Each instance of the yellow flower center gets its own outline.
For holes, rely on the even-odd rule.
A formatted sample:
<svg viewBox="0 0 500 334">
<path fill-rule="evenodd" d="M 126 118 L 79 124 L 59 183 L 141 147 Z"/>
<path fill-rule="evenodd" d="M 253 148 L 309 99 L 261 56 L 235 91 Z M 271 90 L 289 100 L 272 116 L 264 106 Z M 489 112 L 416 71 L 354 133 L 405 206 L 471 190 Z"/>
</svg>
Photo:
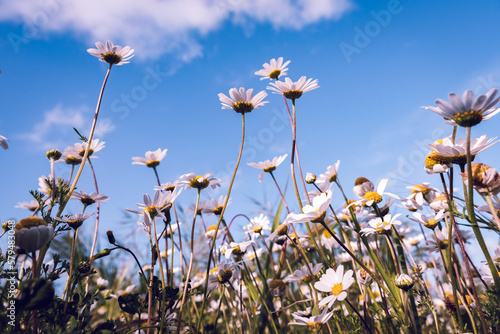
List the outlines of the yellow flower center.
<svg viewBox="0 0 500 334">
<path fill-rule="evenodd" d="M 255 227 L 254 226 L 253 231 L 256 233 L 260 233 L 262 230 L 263 229 L 261 225 L 259 225 Z"/>
<path fill-rule="evenodd" d="M 425 167 L 431 169 L 436 165 L 440 164 L 443 165 L 447 165 L 451 162 L 449 158 L 446 157 L 436 153 L 430 153 L 425 159 Z"/>
<path fill-rule="evenodd" d="M 79 200 L 86 206 L 90 205 L 96 202 L 95 201 L 95 200 L 88 196 L 84 196 Z"/>
<path fill-rule="evenodd" d="M 152 161 L 148 161 L 146 164 L 146 166 L 152 168 L 157 167 L 160 163 L 160 161 L 156 160 L 150 160 Z"/>
<path fill-rule="evenodd" d="M 332 238 L 332 236 L 329 232 L 329 231 L 325 229 L 322 234 L 324 238 L 328 239 Z"/>
<path fill-rule="evenodd" d="M 218 206 L 213 209 L 213 214 L 216 215 L 220 215 L 222 212 L 223 206 Z"/>
<path fill-rule="evenodd" d="M 315 218 L 310 221 L 313 223 L 319 223 L 323 222 L 326 216 L 326 211 L 324 211 Z"/>
<path fill-rule="evenodd" d="M 422 185 L 417 184 L 413 186 L 415 187 L 413 188 L 419 188 L 417 189 L 412 189 L 411 193 L 413 194 L 421 192 L 420 193 L 424 194 L 422 195 L 427 195 L 430 191 L 430 189 Z"/>
<path fill-rule="evenodd" d="M 79 157 L 67 156 L 65 159 L 66 164 L 73 165 L 77 165 L 81 163 L 82 159 Z"/>
<path fill-rule="evenodd" d="M 373 201 L 373 204 L 377 204 L 381 202 L 382 200 L 382 196 L 376 192 L 368 191 L 367 191 L 363 197 L 367 202 L 369 201 Z M 367 204 L 363 203 L 364 206 L 367 206 L 365 205 Z"/>
<path fill-rule="evenodd" d="M 435 221 L 437 220 L 434 218 L 430 218 L 428 222 L 424 223 L 424 226 L 430 229 L 434 229 L 438 224 L 439 221 Z"/>
<path fill-rule="evenodd" d="M 320 331 L 322 326 L 322 323 L 320 322 L 313 322 L 309 320 L 308 319 L 307 325 L 308 329 L 315 333 Z"/>
<path fill-rule="evenodd" d="M 278 79 L 278 78 L 281 73 L 282 72 L 278 69 L 276 69 L 274 70 L 269 73 L 269 77 L 272 79 Z"/>
<path fill-rule="evenodd" d="M 242 256 L 247 252 L 243 252 L 239 246 L 235 246 L 232 251 L 232 254 L 238 257 Z"/>
<path fill-rule="evenodd" d="M 41 226 L 45 226 L 49 225 L 42 219 L 37 217 L 30 217 L 23 219 L 18 222 L 15 227 L 15 231 L 19 231 L 21 229 L 26 228 L 30 229 L 29 228 Z"/>
<path fill-rule="evenodd" d="M 250 112 L 254 109 L 254 107 L 252 103 L 243 101 L 238 101 L 240 102 L 234 102 L 233 107 L 234 110 L 238 113 L 244 114 Z"/>
<path fill-rule="evenodd" d="M 211 269 L 210 274 L 213 274 L 218 271 L 218 267 L 213 267 L 215 268 Z"/>
<path fill-rule="evenodd" d="M 190 180 L 189 185 L 193 188 L 198 189 L 202 189 L 207 188 L 209 184 L 209 180 L 205 178 L 202 176 L 199 175 L 194 178 Z"/>
<path fill-rule="evenodd" d="M 336 173 L 332 175 L 329 179 L 329 180 L 331 183 L 335 182 L 337 178 L 337 174 Z"/>
<path fill-rule="evenodd" d="M 387 232 L 388 230 L 384 227 L 390 226 L 390 223 L 383 221 L 385 222 L 381 222 L 377 223 L 377 224 L 375 228 L 376 230 L 379 234 L 383 234 Z"/>
<path fill-rule="evenodd" d="M 271 167 L 264 168 L 265 173 L 266 172 L 270 172 L 269 173 L 275 170 L 276 168 L 276 166 L 269 166 Z"/>
<path fill-rule="evenodd" d="M 467 112 L 457 114 L 452 117 L 453 121 L 455 121 L 459 126 L 466 127 L 470 127 L 478 124 L 482 121 L 483 117 L 483 115 L 482 111 L 465 111 Z"/>
<path fill-rule="evenodd" d="M 342 283 L 338 283 L 336 284 L 332 287 L 331 291 L 333 295 L 337 296 L 343 291 L 343 287 Z"/>
<path fill-rule="evenodd" d="M 291 90 L 283 93 L 283 94 L 286 98 L 294 100 L 300 98 L 303 93 L 303 91 L 297 90 Z"/>
<path fill-rule="evenodd" d="M 81 150 L 80 149 L 79 154 L 82 158 L 83 157 L 85 153 L 85 149 Z M 93 154 L 94 150 L 90 149 L 89 148 L 88 156 L 91 156 Z"/>
<path fill-rule="evenodd" d="M 313 281 L 314 277 L 314 275 L 309 274 L 301 278 L 301 281 L 306 284 L 307 284 Z"/>
<path fill-rule="evenodd" d="M 233 274 L 231 269 L 228 269 L 219 274 L 218 280 L 220 284 L 224 284 L 228 282 L 231 278 Z"/>
<path fill-rule="evenodd" d="M 149 214 L 152 220 L 155 216 L 156 218 L 157 212 L 157 207 L 153 205 L 145 208 L 144 207 L 144 211 L 147 211 Z"/>
<path fill-rule="evenodd" d="M 101 54 L 102 59 L 106 62 L 110 64 L 117 64 L 122 61 L 122 57 L 115 53 L 111 52 L 108 52 Z"/>
</svg>

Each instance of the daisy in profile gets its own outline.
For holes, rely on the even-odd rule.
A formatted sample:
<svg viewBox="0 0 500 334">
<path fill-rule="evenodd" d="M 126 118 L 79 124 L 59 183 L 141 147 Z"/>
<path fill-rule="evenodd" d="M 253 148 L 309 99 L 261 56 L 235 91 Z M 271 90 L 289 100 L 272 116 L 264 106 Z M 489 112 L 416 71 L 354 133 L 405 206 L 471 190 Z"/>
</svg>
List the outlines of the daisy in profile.
<svg viewBox="0 0 500 334">
<path fill-rule="evenodd" d="M 361 205 L 369 207 L 382 201 L 382 195 L 388 195 L 396 199 L 400 199 L 398 196 L 391 193 L 385 192 L 386 187 L 389 179 L 382 179 L 378 185 L 376 191 L 373 191 L 372 189 L 373 184 L 370 185 L 371 181 L 365 180 L 369 182 L 363 182 L 360 186 L 364 187 L 363 190 L 366 190 L 362 196 L 359 196 L 363 192 L 359 189 L 356 193 L 359 197 L 362 197 L 361 200 L 354 202 L 350 206 L 363 204 Z"/>
<path fill-rule="evenodd" d="M 401 225 L 402 223 L 396 219 L 402 214 L 397 214 L 393 216 L 390 214 L 385 214 L 384 219 L 378 218 L 373 219 L 368 222 L 369 226 L 360 230 L 361 235 L 368 235 L 376 233 L 379 234 L 385 234 L 389 233 L 393 225 Z"/>
<path fill-rule="evenodd" d="M 159 149 L 155 151 L 147 151 L 145 154 L 145 158 L 139 157 L 134 157 L 132 158 L 133 162 L 132 164 L 137 164 L 144 165 L 148 167 L 153 168 L 157 167 L 160 163 L 161 160 L 166 157 L 167 153 L 167 149 L 161 150 L 161 148 L 157 148 Z"/>
<path fill-rule="evenodd" d="M 14 207 L 18 208 L 27 209 L 33 212 L 39 209 L 39 205 L 38 201 L 34 200 L 29 201 L 31 202 L 18 202 L 16 206 Z"/>
<path fill-rule="evenodd" d="M 71 147 L 66 148 L 61 157 L 59 161 L 64 161 L 66 164 L 75 166 L 80 164 L 82 161 L 82 156 L 80 156 L 78 151 L 74 148 L 76 147 L 71 146 Z"/>
<path fill-rule="evenodd" d="M 74 200 L 78 200 L 86 207 L 95 203 L 103 203 L 108 201 L 109 197 L 103 194 L 99 194 L 94 192 L 89 194 L 88 194 L 83 190 L 79 190 L 81 191 L 74 191 L 69 199 Z"/>
<path fill-rule="evenodd" d="M 336 271 L 331 268 L 327 269 L 325 274 L 321 276 L 320 280 L 314 284 L 315 289 L 324 292 L 332 294 L 322 299 L 319 304 L 320 307 L 327 305 L 328 308 L 331 308 L 335 301 L 340 301 L 344 300 L 347 296 L 346 290 L 354 283 L 353 272 L 352 270 L 348 270 L 348 271 L 344 273 L 344 265 L 339 265 Z"/>
<path fill-rule="evenodd" d="M 54 231 L 52 226 L 47 224 L 42 218 L 34 217 L 30 217 L 19 220 L 15 227 L 15 245 L 23 250 L 28 254 L 36 251 L 40 249 L 50 241 L 54 235 Z"/>
<path fill-rule="evenodd" d="M 285 78 L 284 82 L 280 81 L 272 82 L 267 88 L 273 91 L 274 93 L 283 95 L 287 98 L 293 100 L 297 99 L 301 97 L 303 93 L 319 88 L 318 79 L 312 80 L 312 78 L 308 79 L 303 75 L 297 82 L 293 82 L 290 78 Z"/>
<path fill-rule="evenodd" d="M 259 182 L 261 182 L 266 172 L 271 173 L 286 159 L 287 155 L 287 154 L 278 157 L 274 157 L 271 161 L 267 160 L 262 162 L 254 163 L 256 162 L 246 163 L 250 166 L 258 169 L 262 169 L 262 171 L 259 175 Z"/>
<path fill-rule="evenodd" d="M 253 96 L 253 89 L 246 90 L 246 89 L 240 86 L 239 90 L 235 88 L 231 88 L 229 91 L 230 98 L 225 95 L 226 94 L 220 93 L 218 94 L 219 98 L 222 103 L 222 109 L 232 109 L 238 113 L 244 114 L 250 112 L 254 109 L 258 109 L 258 107 L 262 106 L 269 101 L 262 101 L 268 94 L 264 91 L 260 91 L 257 95 Z"/>
<path fill-rule="evenodd" d="M 3 149 L 7 150 L 8 148 L 9 147 L 7 142 L 8 140 L 7 138 L 1 135 L 0 136 L 0 145 Z"/>
<path fill-rule="evenodd" d="M 413 213 L 413 216 L 417 219 L 414 219 L 410 218 L 410 219 L 419 223 L 430 229 L 434 229 L 438 224 L 440 221 L 444 219 L 447 215 L 447 214 L 443 208 L 442 210 L 431 216 L 424 215 L 420 213 L 416 212 Z"/>
<path fill-rule="evenodd" d="M 275 58 L 270 60 L 270 63 L 264 63 L 263 66 L 264 68 L 256 72 L 255 71 L 255 75 L 263 76 L 259 80 L 270 79 L 274 79 L 279 80 L 279 75 L 286 75 L 288 68 L 285 67 L 292 61 L 287 61 L 283 64 L 283 57 L 279 57 L 277 61 Z"/>
<path fill-rule="evenodd" d="M 174 190 L 179 184 L 179 181 L 175 181 L 173 182 L 167 182 L 154 187 L 155 190 L 170 191 L 170 192 Z"/>
<path fill-rule="evenodd" d="M 339 167 L 340 163 L 339 159 L 334 165 L 328 166 L 326 173 L 320 175 L 316 182 L 318 183 L 322 183 L 327 182 L 331 183 L 335 182 L 337 178 L 337 174 Z"/>
<path fill-rule="evenodd" d="M 474 163 L 470 166 L 472 167 L 472 172 L 473 186 L 476 191 L 483 195 L 491 194 L 492 195 L 497 195 L 500 191 L 500 173 L 498 173 L 496 169 L 484 164 L 480 163 Z M 465 184 L 468 184 L 468 177 L 467 173 L 460 173 L 462 179 Z"/>
<path fill-rule="evenodd" d="M 440 115 L 446 119 L 451 121 L 446 124 L 457 125 L 464 127 L 470 127 L 478 124 L 482 121 L 487 120 L 500 112 L 500 108 L 492 108 L 500 101 L 500 97 L 495 98 L 498 91 L 498 89 L 492 89 L 487 93 L 476 98 L 474 97 L 474 93 L 470 90 L 465 91 L 462 98 L 461 98 L 454 93 L 449 93 L 449 103 L 441 99 L 437 99 L 435 102 L 438 107 L 427 106 L 426 109 L 429 109 Z"/>
<path fill-rule="evenodd" d="M 436 196 L 440 194 L 440 192 L 437 188 L 430 187 L 430 183 L 423 182 L 422 184 L 416 184 L 413 186 L 409 186 L 406 188 L 411 189 L 411 194 L 406 198 L 408 199 L 415 200 L 419 205 L 423 205 L 425 202 L 430 203 Z"/>
<path fill-rule="evenodd" d="M 291 213 L 287 216 L 287 220 L 291 223 L 306 223 L 304 222 L 320 223 L 325 221 L 326 212 L 332 200 L 332 190 L 328 190 L 320 194 L 312 199 L 312 205 L 306 205 L 302 208 L 303 214 L 295 214 Z"/>
<path fill-rule="evenodd" d="M 437 141 L 432 144 L 427 145 L 436 153 L 444 157 L 448 158 L 450 163 L 461 165 L 466 165 L 467 143 L 466 138 L 460 138 L 453 142 L 451 136 Z M 496 137 L 488 139 L 485 134 L 479 138 L 470 140 L 470 152 L 472 159 L 479 153 L 498 143 L 500 141 L 494 141 L 498 138 Z"/>
<path fill-rule="evenodd" d="M 431 251 L 438 251 L 443 249 L 447 249 L 449 245 L 448 234 L 447 227 L 443 227 L 442 229 L 436 228 L 434 231 L 434 235 L 431 235 L 431 238 L 427 239 L 427 244 L 425 248 Z M 454 231 L 454 228 L 452 232 L 452 236 L 451 240 L 454 242 L 456 239 L 455 229 Z"/>
<path fill-rule="evenodd" d="M 305 326 L 312 332 L 318 332 L 322 329 L 322 324 L 327 323 L 332 316 L 334 312 L 328 312 L 328 308 L 325 308 L 320 315 L 305 317 L 298 315 L 297 312 L 292 314 L 294 321 L 289 323 L 288 325 Z"/>
<path fill-rule="evenodd" d="M 207 287 L 210 292 L 214 290 L 219 286 L 228 285 L 233 277 L 233 272 L 234 262 L 221 262 L 215 267 L 211 270 L 208 279 L 208 285 Z"/>
<path fill-rule="evenodd" d="M 88 154 L 88 156 L 90 156 L 94 153 L 99 151 L 105 147 L 105 142 L 99 141 L 99 139 L 93 139 L 90 146 Z M 83 142 L 81 143 L 79 142 L 74 144 L 75 149 L 81 157 L 83 157 L 88 146 L 88 142 Z M 96 159 L 98 157 L 92 156 Z"/>
<path fill-rule="evenodd" d="M 304 266 L 299 270 L 294 271 L 293 275 L 286 278 L 285 281 L 288 282 L 302 282 L 306 284 L 307 284 L 315 280 L 316 276 L 320 271 L 323 267 L 323 264 L 319 263 L 315 265 L 309 264 Z"/>
<path fill-rule="evenodd" d="M 261 234 L 263 233 L 263 230 L 270 231 L 271 231 L 270 222 L 269 218 L 265 215 L 261 214 L 257 217 L 251 218 L 249 224 L 243 227 L 244 230 L 246 234 L 249 234 L 252 240 L 256 238 Z"/>
<path fill-rule="evenodd" d="M 72 216 L 61 217 L 57 217 L 54 219 L 65 223 L 72 228 L 76 230 L 78 228 L 82 225 L 85 220 L 94 215 L 94 212 L 84 215 L 80 213 L 78 213 Z"/>
<path fill-rule="evenodd" d="M 111 41 L 108 40 L 105 45 L 101 42 L 95 42 L 97 49 L 89 48 L 87 52 L 96 57 L 101 61 L 110 64 L 110 66 L 115 65 L 121 65 L 129 63 L 129 59 L 133 57 L 134 49 L 131 49 L 130 46 L 122 47 L 118 45 L 114 45 Z"/>
<path fill-rule="evenodd" d="M 201 212 L 209 215 L 214 215 L 219 216 L 222 212 L 226 197 L 222 195 L 217 199 L 219 200 L 211 199 L 209 205 L 205 208 Z M 229 198 L 227 206 L 231 203 L 231 198 L 230 200 Z"/>
<path fill-rule="evenodd" d="M 186 190 L 193 188 L 201 190 L 206 188 L 210 186 L 214 189 L 220 186 L 220 180 L 214 177 L 212 173 L 208 173 L 203 176 L 199 175 L 195 175 L 196 174 L 192 173 L 181 175 L 181 179 L 185 179 L 180 181 L 179 180 L 179 184 L 184 184 Z"/>
</svg>

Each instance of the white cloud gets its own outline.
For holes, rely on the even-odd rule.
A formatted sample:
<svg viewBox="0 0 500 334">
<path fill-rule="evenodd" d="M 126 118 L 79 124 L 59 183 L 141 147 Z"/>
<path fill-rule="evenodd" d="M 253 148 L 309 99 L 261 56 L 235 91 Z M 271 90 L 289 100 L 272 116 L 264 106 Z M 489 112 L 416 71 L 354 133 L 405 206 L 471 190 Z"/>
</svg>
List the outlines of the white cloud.
<svg viewBox="0 0 500 334">
<path fill-rule="evenodd" d="M 89 108 L 85 106 L 77 107 L 79 108 L 63 107 L 60 103 L 50 110 L 46 111 L 43 115 L 43 119 L 35 124 L 30 132 L 17 134 L 16 138 L 27 141 L 32 148 L 39 150 L 44 150 L 55 149 L 64 150 L 68 142 L 76 142 L 77 136 L 73 129 L 73 127 L 78 129 L 83 135 L 88 136 L 92 119 L 92 114 Z M 105 119 L 100 119 L 97 125 L 94 138 L 97 137 L 102 138 L 106 133 L 111 132 L 115 128 L 113 124 Z"/>
<path fill-rule="evenodd" d="M 49 33 L 73 33 L 88 42 L 111 40 L 116 43 L 130 45 L 136 49 L 137 57 L 147 58 L 156 57 L 165 53 L 176 53 L 183 61 L 202 55 L 202 48 L 198 40 L 203 36 L 221 27 L 229 19 L 235 24 L 244 25 L 254 22 L 269 24 L 276 28 L 300 29 L 307 25 L 323 20 L 338 19 L 353 6 L 350 0 L 174 0 L 145 0 L 141 1 L 131 0 L 80 1 L 58 0 L 22 1 L 0 0 L 0 21 L 19 22 L 23 24 L 23 31 L 22 35 L 8 37 L 12 40 L 40 38 Z"/>
</svg>

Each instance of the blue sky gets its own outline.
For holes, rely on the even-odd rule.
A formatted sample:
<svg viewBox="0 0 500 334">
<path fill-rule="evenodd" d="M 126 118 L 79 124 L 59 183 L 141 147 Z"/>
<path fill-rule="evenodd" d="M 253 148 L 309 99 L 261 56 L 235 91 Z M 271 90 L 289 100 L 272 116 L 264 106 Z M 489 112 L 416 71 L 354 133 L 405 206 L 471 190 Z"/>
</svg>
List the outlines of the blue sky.
<svg viewBox="0 0 500 334">
<path fill-rule="evenodd" d="M 100 190 L 112 199 L 102 207 L 102 234 L 109 228 L 127 234 L 137 229 L 133 220 L 123 224 L 124 208 L 135 208 L 145 192 L 152 195 L 155 179 L 152 170 L 132 164 L 131 158 L 159 148 L 169 150 L 158 169 L 162 182 L 175 180 L 185 173 L 214 173 L 216 177 L 229 173 L 238 153 L 241 127 L 239 114 L 222 109 L 217 94 L 241 86 L 259 91 L 266 88 L 268 81 L 261 81 L 254 74 L 265 62 L 281 56 L 291 61 L 288 74 L 294 81 L 303 75 L 319 80 L 320 88 L 304 94 L 297 102 L 298 142 L 304 172 L 323 173 L 328 166 L 340 160 L 340 180 L 350 196 L 354 196 L 350 189 L 357 177 L 364 176 L 377 183 L 383 177 L 390 177 L 389 191 L 408 196 L 406 186 L 427 181 L 438 187 L 439 179 L 423 172 L 423 160 L 427 151 L 425 144 L 450 134 L 451 130 L 437 114 L 421 108 L 453 91 L 460 95 L 468 88 L 479 94 L 500 86 L 500 46 L 497 42 L 499 3 L 492 1 L 354 1 L 344 0 L 290 1 L 197 0 L 163 2 L 152 0 L 138 7 L 135 1 L 79 2 L 57 1 L 24 3 L 0 0 L 0 89 L 1 93 L 0 134 L 9 138 L 10 149 L 0 152 L 1 166 L 0 219 L 23 219 L 27 213 L 14 207 L 18 202 L 31 200 L 28 190 L 38 188 L 37 178 L 50 172 L 46 149 L 56 148 L 62 151 L 77 141 L 73 125 L 87 136 L 101 84 L 107 67 L 85 51 L 97 42 L 109 39 L 120 45 L 129 45 L 137 50 L 130 64 L 113 67 L 103 99 L 97 136 L 107 144 L 94 161 Z M 251 202 L 250 197 L 277 203 L 278 195 L 269 177 L 258 183 L 259 171 L 245 164 L 291 152 L 291 131 L 285 117 L 282 97 L 269 93 L 267 105 L 247 115 L 247 146 L 226 218 L 241 213 L 253 216 L 259 208 Z M 500 119 L 496 117 L 473 128 L 473 136 L 497 136 Z M 497 167 L 499 147 L 495 146 L 477 157 L 478 161 Z M 283 163 L 275 173 L 283 188 L 289 176 L 289 166 Z M 94 191 L 87 169 L 79 184 L 79 190 Z M 184 192 L 179 199 L 185 207 L 194 202 L 196 193 L 192 190 Z M 225 194 L 227 182 L 221 190 L 206 193 L 206 198 Z M 57 172 L 67 177 L 70 168 L 60 164 Z M 68 213 L 80 210 L 77 205 L 70 205 Z M 334 202 L 341 203 L 340 195 L 334 191 Z M 291 208 L 299 209 L 290 195 Z"/>
</svg>

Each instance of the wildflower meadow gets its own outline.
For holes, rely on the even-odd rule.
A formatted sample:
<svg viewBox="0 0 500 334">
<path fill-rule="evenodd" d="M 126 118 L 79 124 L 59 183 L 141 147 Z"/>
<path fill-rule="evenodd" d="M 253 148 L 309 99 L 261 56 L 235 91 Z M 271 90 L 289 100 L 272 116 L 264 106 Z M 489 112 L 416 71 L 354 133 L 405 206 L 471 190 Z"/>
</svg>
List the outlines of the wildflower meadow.
<svg viewBox="0 0 500 334">
<path fill-rule="evenodd" d="M 432 183 L 410 180 L 404 194 L 389 192 L 391 180 L 373 175 L 360 175 L 354 180 L 343 178 L 343 169 L 357 169 L 333 158 L 330 165 L 304 170 L 297 133 L 315 136 L 299 123 L 296 116 L 309 110 L 302 96 L 321 93 L 321 78 L 309 78 L 306 73 L 297 75 L 290 60 L 279 55 L 262 65 L 255 63 L 255 75 L 262 79 L 259 87 L 229 87 L 218 95 L 222 112 L 241 121 L 241 136 L 228 142 L 237 153 L 228 178 L 208 170 L 197 175 L 195 166 L 184 166 L 185 175 L 168 175 L 159 168 L 169 161 L 164 143 L 150 143 L 155 149 L 129 158 L 140 173 L 150 176 L 149 193 L 128 195 L 140 202 L 124 212 L 132 221 L 118 228 L 131 231 L 135 238 L 122 238 L 120 231 L 102 229 L 101 214 L 114 199 L 101 192 L 96 157 L 106 155 L 109 144 L 96 136 L 103 97 L 110 78 L 118 71 L 124 73 L 137 54 L 133 48 L 108 41 L 88 50 L 89 55 L 106 65 L 89 134 L 73 128 L 75 143 L 69 147 L 54 147 L 46 152 L 46 166 L 31 166 L 41 173 L 38 189 L 28 189 L 32 200 L 17 204 L 25 211 L 21 219 L 4 221 L 2 239 L 7 240 L 0 256 L 2 270 L 0 326 L 2 333 L 413 333 L 500 333 L 500 248 L 487 247 L 485 237 L 500 234 L 500 174 L 493 166 L 473 161 L 486 150 L 499 150 L 496 134 L 484 134 L 475 126 L 500 116 L 498 88 L 478 94 L 470 90 L 437 97 L 422 108 L 421 119 L 441 118 L 444 136 L 426 144 L 427 155 L 420 165 L 432 178 Z M 247 124 L 255 114 L 270 108 L 269 94 L 276 94 L 290 133 L 287 152 L 264 161 L 241 163 L 248 134 Z M 243 199 L 232 196 L 242 167 L 255 173 L 255 187 L 264 182 L 272 185 L 270 196 L 280 199 L 257 214 L 238 204 Z M 1 154 L 10 149 L 8 139 L 0 135 Z M 66 165 L 70 171 L 59 176 L 55 165 Z M 228 206 L 239 208 L 237 214 L 226 214 Z M 75 213 L 67 208 L 70 202 L 81 208 Z M 212 196 L 213 189 L 224 189 L 224 195 Z M 85 177 L 92 188 L 79 186 Z M 83 225 L 92 226 L 89 233 L 80 231 Z"/>
</svg>

